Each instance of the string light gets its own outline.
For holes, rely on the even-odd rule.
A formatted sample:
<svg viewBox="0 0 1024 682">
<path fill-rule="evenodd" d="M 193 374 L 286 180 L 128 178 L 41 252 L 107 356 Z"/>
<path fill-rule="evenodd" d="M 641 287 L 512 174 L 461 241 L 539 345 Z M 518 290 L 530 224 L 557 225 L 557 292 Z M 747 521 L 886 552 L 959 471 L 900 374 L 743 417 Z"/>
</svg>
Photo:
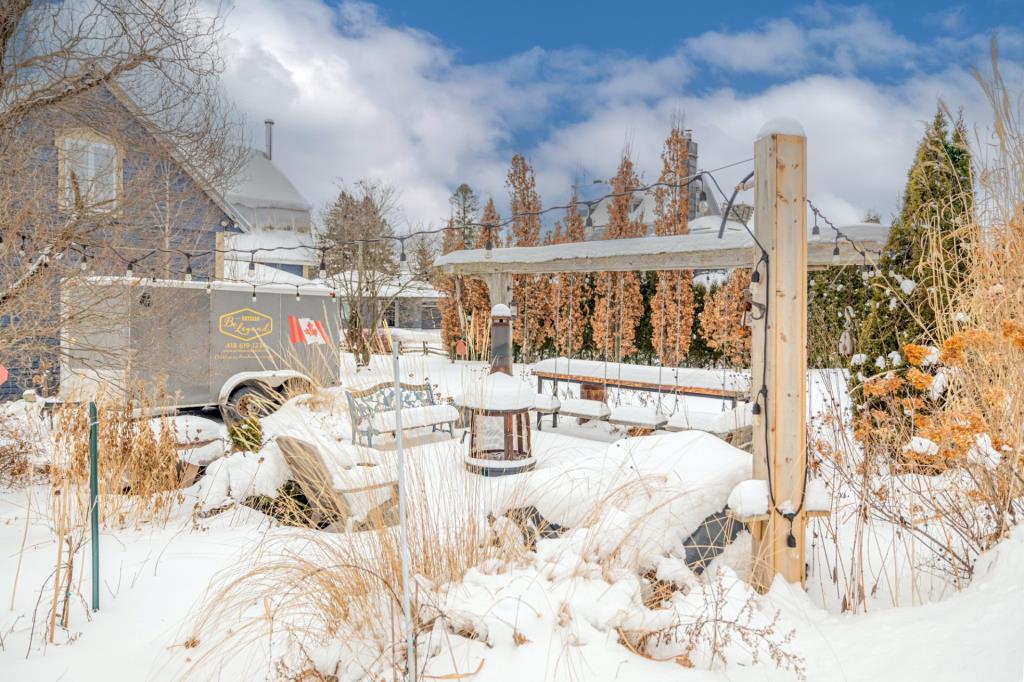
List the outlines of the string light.
<svg viewBox="0 0 1024 682">
<path fill-rule="evenodd" d="M 405 242 L 404 238 L 399 238 L 400 252 L 400 262 L 406 262 L 407 260 L 405 249 Z"/>
<path fill-rule="evenodd" d="M 318 276 L 321 280 L 326 278 L 327 274 L 326 267 L 326 249 L 321 249 L 321 255 L 318 273 Z"/>
<path fill-rule="evenodd" d="M 256 302 L 257 298 L 257 292 L 256 287 L 257 286 L 253 285 L 252 290 L 251 300 L 252 302 Z"/>
<path fill-rule="evenodd" d="M 87 271 L 89 266 L 88 263 L 88 257 L 85 251 L 83 249 L 79 266 L 81 271 Z"/>
<path fill-rule="evenodd" d="M 832 262 L 834 265 L 839 264 L 840 260 L 840 249 L 838 240 L 838 236 L 836 239 L 834 248 L 832 252 Z"/>
<path fill-rule="evenodd" d="M 818 215 L 817 211 L 812 211 L 814 216 L 814 223 L 812 229 L 812 236 L 816 237 L 820 237 L 820 227 L 818 223 Z"/>
<path fill-rule="evenodd" d="M 205 291 L 207 295 L 211 294 L 212 290 L 212 286 L 210 281 L 207 281 L 205 287 Z"/>
<path fill-rule="evenodd" d="M 26 235 L 22 234 L 20 236 L 19 256 L 24 257 L 26 254 L 26 243 L 27 239 Z"/>
<path fill-rule="evenodd" d="M 79 248 L 72 244 L 68 249 L 82 255 L 82 262 L 88 262 L 84 247 L 109 250 L 126 265 L 126 277 L 136 277 L 135 265 L 160 252 L 186 258 L 186 270 L 167 269 L 168 273 L 183 274 L 185 282 L 194 280 L 194 271 L 190 273 L 192 257 L 229 255 L 238 260 L 246 254 L 250 254 L 248 283 L 252 283 L 254 294 L 258 285 L 252 281 L 255 274 L 255 254 L 266 251 L 310 251 L 309 245 L 261 247 L 251 249 L 213 248 L 209 250 L 186 252 L 180 249 L 155 247 L 132 257 L 120 254 L 114 245 L 103 243 L 93 243 Z M 435 229 L 416 230 L 400 236 L 386 236 L 371 238 L 346 240 L 329 246 L 318 247 L 321 252 L 321 277 L 326 278 L 326 252 L 330 249 L 347 248 L 354 244 L 379 243 L 392 239 L 399 240 L 400 261 L 407 261 L 404 245 L 405 240 L 421 235 L 438 235 L 453 229 L 465 229 L 474 227 L 486 230 L 485 248 L 489 257 L 492 250 L 496 247 L 495 238 L 499 239 L 502 229 L 525 217 L 538 217 L 553 211 L 571 209 L 571 204 L 549 206 L 538 210 L 512 214 L 506 219 L 495 224 L 465 222 L 457 226 L 449 225 Z M 707 177 L 717 184 L 713 173 L 747 163 L 753 159 L 748 158 L 706 171 L 702 170 L 676 182 L 657 182 L 642 186 L 613 191 L 591 200 L 577 203 L 590 207 L 608 199 L 648 192 L 658 188 L 687 188 L 693 182 Z M 25 255 L 28 249 L 28 235 L 18 234 L 20 241 L 19 252 Z M 246 282 L 246 280 L 221 277 L 225 281 Z M 155 274 L 151 277 L 154 282 L 158 280 Z M 208 281 L 206 290 L 210 293 L 210 286 Z M 0 234 L 0 245 L 4 240 Z"/>
<path fill-rule="evenodd" d="M 301 296 L 300 289 L 298 285 L 296 285 L 296 293 L 295 298 L 296 302 L 302 301 L 301 300 Z"/>
</svg>

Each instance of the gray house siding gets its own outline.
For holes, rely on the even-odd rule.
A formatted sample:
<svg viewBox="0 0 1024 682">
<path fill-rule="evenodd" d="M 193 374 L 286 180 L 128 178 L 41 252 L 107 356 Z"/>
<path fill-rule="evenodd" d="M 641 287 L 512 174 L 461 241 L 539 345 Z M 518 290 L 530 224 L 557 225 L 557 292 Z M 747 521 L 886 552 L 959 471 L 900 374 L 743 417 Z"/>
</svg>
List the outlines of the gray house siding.
<svg viewBox="0 0 1024 682">
<path fill-rule="evenodd" d="M 62 130 L 89 129 L 117 140 L 121 154 L 120 176 L 124 210 L 116 219 L 97 224 L 88 239 L 96 252 L 109 252 L 111 246 L 127 258 L 136 260 L 133 269 L 137 276 L 181 278 L 189 260 L 185 255 L 153 252 L 155 248 L 198 254 L 190 262 L 196 280 L 214 276 L 216 236 L 217 231 L 237 231 L 234 220 L 162 146 L 158 145 L 144 125 L 108 90 L 99 90 L 84 97 L 95 98 L 95 108 L 87 105 L 45 113 L 23 124 L 19 132 L 34 150 L 33 159 L 40 172 L 32 182 L 49 182 L 53 192 L 40 192 L 34 187 L 25 189 L 24 201 L 48 204 L 36 207 L 39 214 L 50 216 L 52 221 L 61 221 L 64 215 L 59 203 L 59 154 L 56 141 Z M 31 353 L 12 346 L 7 357 L 0 360 L 9 369 L 10 379 L 0 386 L 0 399 L 18 398 L 29 387 L 51 396 L 57 392 L 59 371 L 58 338 L 50 335 L 23 340 L 34 349 Z M 59 322 L 59 274 L 50 272 L 34 289 L 51 302 L 55 325 Z M 125 264 L 117 259 L 95 258 L 92 274 L 125 275 Z M 0 317 L 0 326 L 17 327 L 20 321 L 9 315 Z M 12 255 L 0 267 L 20 267 L 18 255 Z M 27 234 L 27 249 L 30 258 L 38 247 Z M 77 261 L 77 253 L 69 253 L 67 258 Z M 132 196 L 148 198 L 133 202 Z"/>
</svg>

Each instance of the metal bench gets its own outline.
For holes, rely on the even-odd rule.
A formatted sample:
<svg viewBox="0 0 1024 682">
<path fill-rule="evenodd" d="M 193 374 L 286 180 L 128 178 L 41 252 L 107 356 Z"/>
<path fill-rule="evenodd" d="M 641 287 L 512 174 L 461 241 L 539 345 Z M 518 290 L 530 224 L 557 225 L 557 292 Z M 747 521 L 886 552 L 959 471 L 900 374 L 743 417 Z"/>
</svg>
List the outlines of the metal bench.
<svg viewBox="0 0 1024 682">
<path fill-rule="evenodd" d="M 396 391 L 393 382 L 385 382 L 363 389 L 345 391 L 350 413 L 353 444 L 365 439 L 366 445 L 372 447 L 374 434 L 396 434 Z M 431 426 L 432 431 L 446 431 L 454 437 L 454 427 L 459 418 L 459 410 L 451 405 L 440 405 L 435 402 L 434 393 L 429 383 L 419 384 L 401 383 L 402 413 L 402 430 Z"/>
</svg>

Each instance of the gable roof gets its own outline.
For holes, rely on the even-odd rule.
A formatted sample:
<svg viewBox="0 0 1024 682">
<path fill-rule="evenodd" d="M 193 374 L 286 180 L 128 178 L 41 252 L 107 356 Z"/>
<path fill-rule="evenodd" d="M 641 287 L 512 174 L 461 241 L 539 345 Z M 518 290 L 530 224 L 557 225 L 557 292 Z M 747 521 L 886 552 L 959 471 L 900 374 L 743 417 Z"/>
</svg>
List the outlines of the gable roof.
<svg viewBox="0 0 1024 682">
<path fill-rule="evenodd" d="M 245 167 L 226 194 L 227 200 L 233 204 L 239 204 L 251 208 L 279 208 L 300 211 L 309 211 L 312 207 L 299 192 L 286 175 L 261 151 L 250 148 L 247 152 Z"/>
<path fill-rule="evenodd" d="M 141 110 L 128 93 L 115 83 L 109 82 L 102 84 L 139 123 L 202 191 L 223 213 L 229 217 L 236 227 L 245 230 L 249 229 L 249 224 L 245 217 L 195 168 L 184 160 L 178 150 L 165 139 Z"/>
</svg>

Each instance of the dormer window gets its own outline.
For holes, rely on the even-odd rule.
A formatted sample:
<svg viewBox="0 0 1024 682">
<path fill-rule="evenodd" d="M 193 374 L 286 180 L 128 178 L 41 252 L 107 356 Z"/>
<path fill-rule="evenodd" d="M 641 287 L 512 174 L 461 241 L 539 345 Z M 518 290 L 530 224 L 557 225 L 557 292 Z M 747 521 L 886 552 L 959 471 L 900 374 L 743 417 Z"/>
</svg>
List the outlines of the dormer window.
<svg viewBox="0 0 1024 682">
<path fill-rule="evenodd" d="M 59 168 L 59 195 L 61 209 L 72 210 L 76 204 L 76 197 L 80 197 L 84 209 L 91 212 L 108 212 L 116 210 L 121 187 L 121 160 L 116 146 L 109 139 L 90 130 L 78 129 L 65 132 L 58 140 Z"/>
</svg>

